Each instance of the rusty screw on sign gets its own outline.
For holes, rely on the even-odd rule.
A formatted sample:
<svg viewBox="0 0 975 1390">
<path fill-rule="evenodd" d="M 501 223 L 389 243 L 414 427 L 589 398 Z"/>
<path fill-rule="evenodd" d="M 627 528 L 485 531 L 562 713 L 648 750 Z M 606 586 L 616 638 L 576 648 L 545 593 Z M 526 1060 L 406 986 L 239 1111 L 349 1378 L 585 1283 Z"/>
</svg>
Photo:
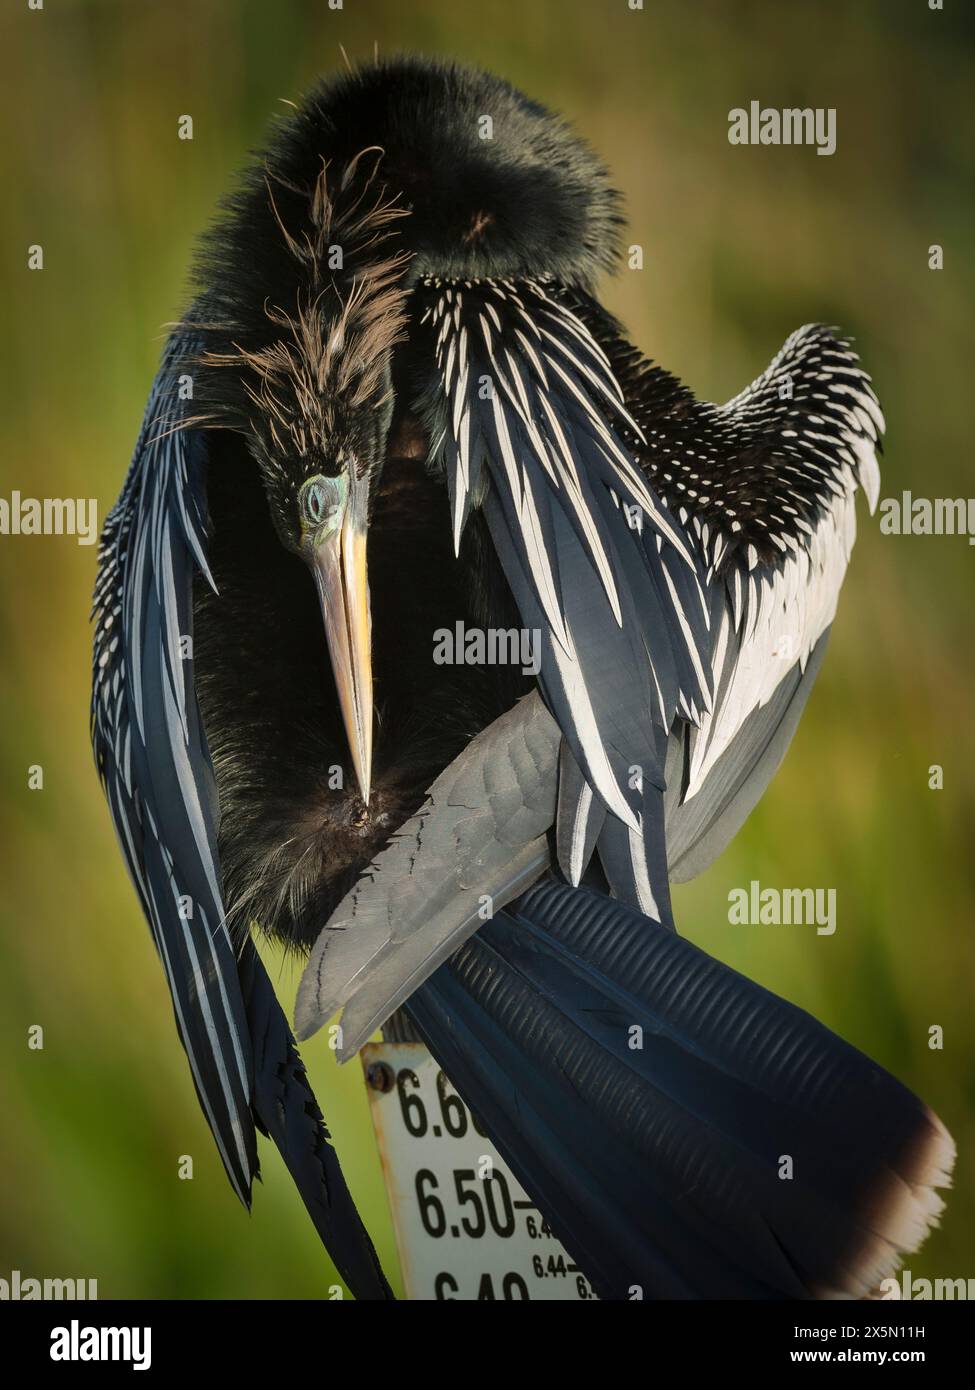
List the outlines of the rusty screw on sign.
<svg viewBox="0 0 975 1390">
<path fill-rule="evenodd" d="M 369 1065 L 367 1069 L 367 1080 L 370 1087 L 375 1090 L 385 1093 L 393 1089 L 395 1082 L 395 1077 L 392 1069 L 386 1062 L 377 1062 Z"/>
</svg>

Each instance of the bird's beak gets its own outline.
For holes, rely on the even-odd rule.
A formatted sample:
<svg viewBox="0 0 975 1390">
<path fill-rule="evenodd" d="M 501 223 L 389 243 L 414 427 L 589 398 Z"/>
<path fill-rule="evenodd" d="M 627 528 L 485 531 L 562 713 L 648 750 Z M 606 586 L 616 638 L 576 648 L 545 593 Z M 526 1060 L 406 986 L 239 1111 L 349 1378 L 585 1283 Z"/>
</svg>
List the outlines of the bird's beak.
<svg viewBox="0 0 975 1390">
<path fill-rule="evenodd" d="M 372 752 L 373 697 L 371 657 L 371 624 L 366 560 L 368 495 L 366 485 L 360 481 L 351 491 L 336 526 L 316 544 L 312 553 L 312 566 L 321 606 L 341 710 L 359 788 L 364 801 L 369 802 Z"/>
</svg>

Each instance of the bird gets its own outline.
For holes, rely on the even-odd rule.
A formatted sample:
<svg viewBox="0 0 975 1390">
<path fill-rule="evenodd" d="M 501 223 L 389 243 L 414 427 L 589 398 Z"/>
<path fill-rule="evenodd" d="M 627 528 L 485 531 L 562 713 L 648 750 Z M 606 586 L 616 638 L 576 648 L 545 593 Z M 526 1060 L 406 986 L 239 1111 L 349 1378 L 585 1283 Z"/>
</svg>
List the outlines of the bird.
<svg viewBox="0 0 975 1390">
<path fill-rule="evenodd" d="M 884 419 L 869 377 L 841 331 L 813 323 L 794 332 L 756 380 L 723 406 L 707 403 L 637 348 L 598 298 L 598 282 L 621 262 L 623 203 L 602 160 L 562 118 L 484 70 L 406 53 L 323 78 L 276 126 L 200 239 L 184 314 L 170 330 L 127 477 L 102 532 L 95 592 L 91 725 L 96 764 L 124 856 L 161 960 L 192 1079 L 233 1189 L 248 1207 L 259 1168 L 258 1131 L 275 1144 L 332 1259 L 355 1298 L 387 1302 L 393 1292 L 354 1201 L 298 1048 L 339 1011 L 339 1060 L 346 1060 L 394 1015 L 428 1046 L 602 1300 L 867 1298 L 939 1219 L 955 1149 L 942 1120 L 893 1076 L 809 1015 L 698 949 L 676 931 L 670 885 L 700 874 L 735 836 L 784 757 L 821 664 L 855 538 L 858 491 L 875 508 Z M 535 662 L 433 660 L 453 632 L 528 635 Z M 278 941 L 303 960 L 293 1026 L 283 1012 L 257 947 Z"/>
</svg>

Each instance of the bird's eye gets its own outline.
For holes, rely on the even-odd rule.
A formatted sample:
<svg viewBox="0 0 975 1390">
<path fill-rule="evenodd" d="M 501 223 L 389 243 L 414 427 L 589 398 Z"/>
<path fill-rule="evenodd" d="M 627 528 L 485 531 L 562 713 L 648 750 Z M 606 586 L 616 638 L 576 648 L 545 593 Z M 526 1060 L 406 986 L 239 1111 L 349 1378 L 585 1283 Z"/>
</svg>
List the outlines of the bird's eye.
<svg viewBox="0 0 975 1390">
<path fill-rule="evenodd" d="M 300 505 L 303 519 L 309 525 L 317 527 L 324 524 L 340 504 L 340 488 L 338 480 L 319 476 L 309 480 L 303 485 L 300 495 Z"/>
</svg>

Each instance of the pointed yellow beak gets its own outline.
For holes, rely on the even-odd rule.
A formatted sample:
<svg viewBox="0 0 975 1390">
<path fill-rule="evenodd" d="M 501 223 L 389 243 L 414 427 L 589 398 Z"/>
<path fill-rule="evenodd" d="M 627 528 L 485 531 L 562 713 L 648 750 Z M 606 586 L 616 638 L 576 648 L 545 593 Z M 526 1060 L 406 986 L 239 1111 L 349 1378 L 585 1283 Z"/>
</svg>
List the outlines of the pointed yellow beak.
<svg viewBox="0 0 975 1390">
<path fill-rule="evenodd" d="M 340 706 L 357 781 L 364 801 L 370 800 L 373 718 L 373 698 L 371 652 L 371 623 L 366 558 L 367 534 L 367 488 L 361 481 L 354 486 L 328 534 L 319 539 L 311 551 L 311 563 L 320 602 Z"/>
</svg>

